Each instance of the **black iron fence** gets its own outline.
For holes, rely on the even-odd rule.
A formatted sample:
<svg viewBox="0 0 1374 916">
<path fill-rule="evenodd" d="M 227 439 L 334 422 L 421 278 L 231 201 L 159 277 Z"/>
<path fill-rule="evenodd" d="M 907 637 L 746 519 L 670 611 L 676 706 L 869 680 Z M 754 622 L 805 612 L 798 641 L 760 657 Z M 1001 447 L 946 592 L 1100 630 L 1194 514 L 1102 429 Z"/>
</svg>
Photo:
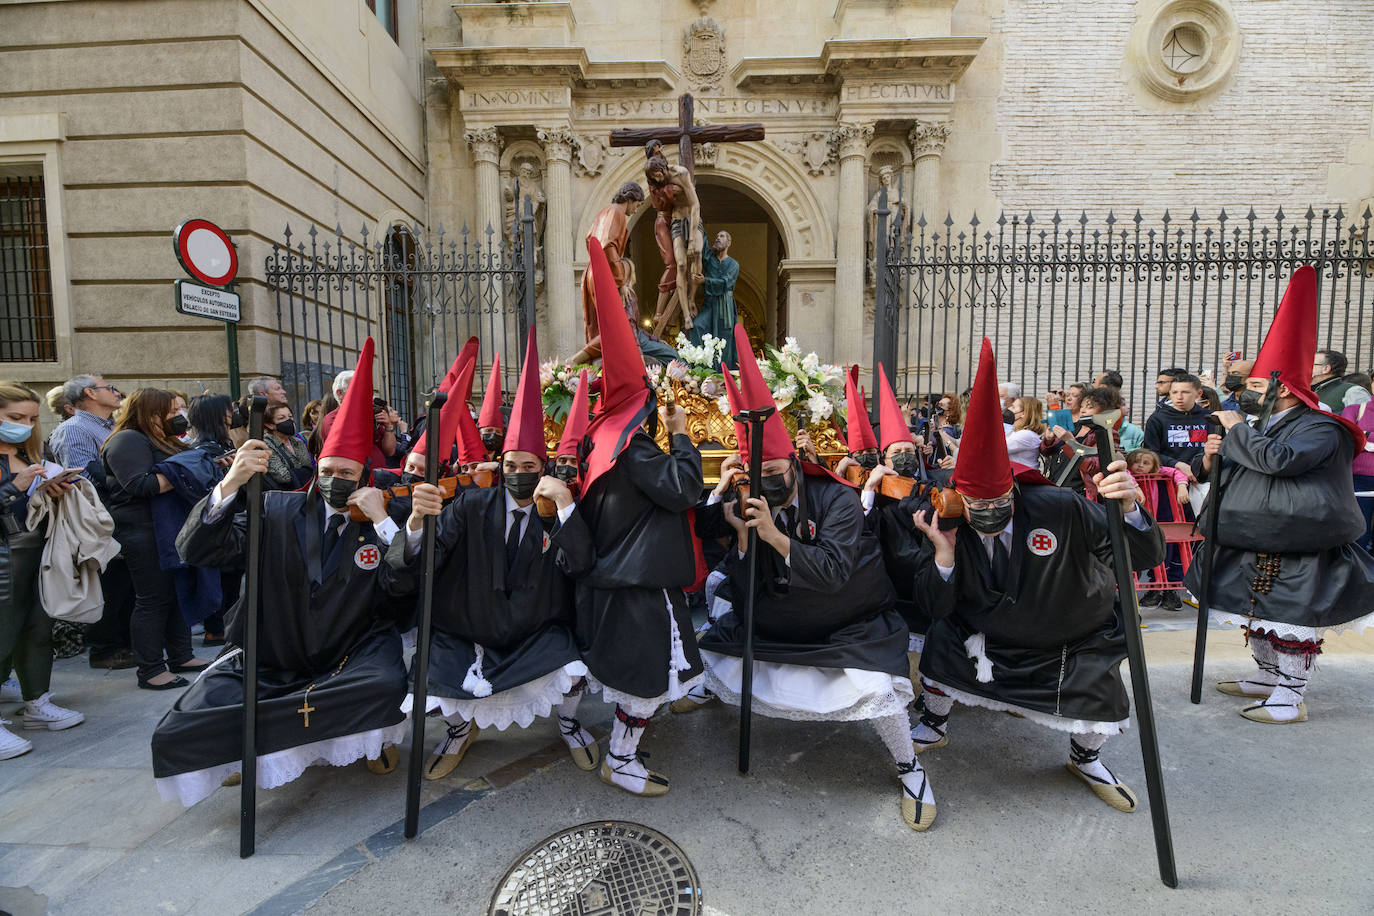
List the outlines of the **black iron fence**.
<svg viewBox="0 0 1374 916">
<path fill-rule="evenodd" d="M 353 368 L 365 337 L 375 337 L 383 387 L 377 392 L 409 420 L 419 411 L 419 394 L 439 383 L 462 344 L 473 334 L 481 339 L 477 389 L 484 387 L 493 355 L 501 354 L 503 390 L 514 390 L 534 309 L 534 274 L 533 211 L 530 198 L 525 196 L 522 215 L 510 229 L 510 243 L 492 226 L 473 234 L 466 226 L 456 235 L 440 230 L 427 240 L 417 228 L 393 227 L 384 238 L 370 238 L 365 226 L 357 242 L 344 238 L 340 228 L 328 237 L 313 226 L 295 242 L 290 228 L 266 260 L 265 279 L 275 298 L 279 355 L 284 388 L 295 405 L 324 396 L 337 372 Z"/>
<path fill-rule="evenodd" d="M 1352 370 L 1374 370 L 1374 247 L 1370 243 L 1371 210 L 1352 219 L 1341 209 L 1308 210 L 1295 220 L 1281 210 L 1264 219 L 1253 210 L 1238 218 L 1224 211 L 1206 220 L 1195 210 L 1182 220 L 1166 212 L 1154 223 L 1137 211 L 1126 220 L 1109 213 L 1095 224 L 1085 212 L 1071 218 L 1003 215 L 990 224 L 974 218 L 958 227 L 950 216 L 936 226 L 918 218 L 909 228 L 890 222 L 886 199 L 880 201 L 875 300 L 874 362 L 883 362 L 900 396 L 963 391 L 972 383 L 982 336 L 993 341 L 1001 381 L 1018 383 L 1025 394 L 1041 396 L 1112 368 L 1121 372 L 1137 423 L 1154 408 L 1153 382 L 1159 369 L 1174 367 L 1215 373 L 1228 352 L 1254 356 L 1294 269 L 1308 262 L 1317 269 L 1320 301 L 1319 346 L 1344 352 Z"/>
</svg>

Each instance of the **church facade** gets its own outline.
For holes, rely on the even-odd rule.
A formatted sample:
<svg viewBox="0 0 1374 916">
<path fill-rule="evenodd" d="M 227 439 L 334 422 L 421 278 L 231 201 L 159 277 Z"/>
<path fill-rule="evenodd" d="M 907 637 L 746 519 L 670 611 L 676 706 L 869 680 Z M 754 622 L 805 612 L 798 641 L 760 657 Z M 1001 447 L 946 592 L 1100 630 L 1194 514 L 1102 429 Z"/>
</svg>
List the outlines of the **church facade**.
<svg viewBox="0 0 1374 916">
<path fill-rule="evenodd" d="M 545 353 L 572 354 L 583 342 L 577 286 L 586 261 L 583 238 L 594 216 L 627 180 L 643 181 L 644 151 L 611 144 L 613 129 L 676 126 L 681 96 L 691 94 L 697 125 L 763 124 L 763 140 L 695 144 L 693 160 L 708 236 L 727 228 L 741 271 L 734 298 L 757 340 L 794 336 L 832 360 L 870 361 L 876 198 L 886 185 L 893 219 L 932 225 L 1012 214 L 1199 211 L 1324 207 L 1360 212 L 1374 200 L 1374 48 L 1361 33 L 1363 0 L 802 0 L 785 6 L 748 0 L 487 0 L 339 0 L 298 4 L 264 0 L 145 3 L 10 3 L 0 15 L 20 38 L 0 59 L 19 78 L 0 100 L 0 162 L 46 168 L 55 360 L 0 360 L 0 373 L 51 383 L 77 368 L 100 368 L 112 377 L 181 384 L 223 375 L 222 332 L 160 306 L 176 270 L 163 236 L 183 211 L 219 221 L 240 243 L 246 316 L 239 333 L 245 374 L 282 372 L 279 309 L 261 267 L 286 225 L 340 227 L 346 241 L 383 238 L 401 224 L 427 238 L 441 226 L 506 237 L 528 195 L 540 244 L 534 319 Z M 661 266 L 645 207 L 630 226 L 640 301 L 651 304 Z M 139 77 L 93 70 L 109 34 L 106 59 L 121 60 L 135 41 L 147 50 Z M 197 95 L 237 114 L 215 121 L 206 107 L 150 104 L 152 91 L 180 101 Z M 96 9 L 94 23 L 53 14 L 60 7 Z M 114 350 L 97 339 L 105 331 L 123 335 Z M 379 333 L 419 336 L 378 320 Z M 198 71 L 195 51 L 219 54 Z"/>
</svg>

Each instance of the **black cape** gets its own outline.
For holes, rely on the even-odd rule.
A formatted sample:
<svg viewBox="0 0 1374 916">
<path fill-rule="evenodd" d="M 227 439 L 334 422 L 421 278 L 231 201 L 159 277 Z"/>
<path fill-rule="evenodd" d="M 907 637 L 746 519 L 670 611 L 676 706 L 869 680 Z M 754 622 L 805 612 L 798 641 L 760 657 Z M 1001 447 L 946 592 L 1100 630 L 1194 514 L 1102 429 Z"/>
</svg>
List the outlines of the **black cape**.
<svg viewBox="0 0 1374 916">
<path fill-rule="evenodd" d="M 1114 722 L 1127 718 L 1130 704 L 1118 668 L 1125 655 L 1124 631 L 1116 602 L 1116 589 L 1105 509 L 1066 488 L 1020 484 L 1016 493 L 1007 589 L 993 589 L 991 566 L 980 535 L 966 525 L 957 529 L 954 572 L 949 583 L 942 579 L 931 556 L 918 573 L 914 592 L 932 618 L 919 669 L 924 676 L 962 692 L 1004 704 L 1071 720 Z M 1164 538 L 1155 521 L 1146 514 L 1147 530 L 1124 527 L 1134 570 L 1147 570 L 1164 561 Z M 992 681 L 981 682 L 965 641 L 976 634 L 985 636 L 985 654 L 992 664 Z"/>
<path fill-rule="evenodd" d="M 1262 434 L 1242 423 L 1232 427 L 1223 440 L 1221 513 L 1209 606 L 1214 609 L 1304 627 L 1333 627 L 1374 612 L 1374 557 L 1353 543 L 1365 533 L 1365 522 L 1354 495 L 1352 469 L 1355 441 L 1340 421 L 1326 413 L 1299 404 Z M 1280 555 L 1278 572 L 1266 590 L 1253 589 L 1259 552 Z M 1201 574 L 1208 549 L 1205 545 L 1190 567 L 1184 581 L 1195 594 L 1201 594 Z M 1198 525 L 1204 530 L 1213 507 L 1210 497 Z"/>
<path fill-rule="evenodd" d="M 590 532 L 596 555 L 591 569 L 577 581 L 577 638 L 584 662 L 594 679 L 619 692 L 648 699 L 667 694 L 671 633 L 667 609 L 671 605 L 689 668 L 677 674 L 684 683 L 703 671 L 683 590 L 695 581 L 694 541 L 687 514 L 699 500 L 703 487 L 700 453 L 686 435 L 673 435 L 666 455 L 647 434 L 637 430 L 616 459 L 615 464 L 592 483 L 577 509 Z"/>
<path fill-rule="evenodd" d="M 400 641 L 391 618 L 380 612 L 385 590 L 404 591 L 414 586 L 407 576 L 390 576 L 382 560 L 384 549 L 370 523 L 347 521 L 330 557 L 321 559 L 324 505 L 315 493 L 272 491 L 264 494 L 262 566 L 258 658 L 258 751 L 262 754 L 394 725 L 405 719 L 399 708 L 407 690 Z M 216 666 L 185 691 L 156 727 L 152 740 L 154 771 L 159 778 L 212 767 L 242 759 L 242 657 Z M 227 511 L 211 523 L 202 519 L 210 496 L 196 505 L 177 539 L 178 552 L 191 565 L 217 567 L 240 561 L 247 549 L 246 512 Z M 230 645 L 243 645 L 242 597 L 230 612 L 227 640 Z M 299 711 L 311 683 L 309 726 Z"/>
<path fill-rule="evenodd" d="M 858 668 L 905 677 L 910 673 L 907 658 L 908 628 L 894 608 L 895 598 L 875 536 L 868 528 L 857 491 L 829 477 L 801 474 L 798 502 L 805 501 L 805 519 L 798 518 L 791 535 L 790 565 L 770 546 L 759 541 L 759 577 L 754 603 L 756 660 L 815 667 Z M 722 616 L 701 640 L 700 649 L 737 657 L 743 656 L 743 621 L 739 611 Z M 727 577 L 731 597 L 737 608 L 745 596 L 748 565 L 732 541 L 726 553 Z M 722 502 L 704 508 L 698 529 L 707 537 L 723 529 L 735 534 L 724 520 Z"/>
<path fill-rule="evenodd" d="M 575 586 L 573 578 L 591 567 L 593 555 L 590 531 L 575 510 L 564 525 L 553 519 L 546 525 L 536 513 L 526 524 L 513 569 L 506 569 L 505 542 L 506 488 L 461 490 L 437 519 L 433 627 L 428 685 L 429 695 L 458 699 L 476 698 L 462 686 L 479 644 L 484 650 L 482 672 L 495 694 L 540 678 L 580 658 L 573 635 Z M 419 572 L 419 555 L 407 558 L 403 536 L 395 538 L 386 558 L 392 568 L 412 576 Z"/>
<path fill-rule="evenodd" d="M 879 544 L 885 569 L 896 596 L 895 607 L 912 633 L 923 635 L 928 631 L 931 621 L 914 597 L 915 576 L 921 565 L 933 557 L 934 549 L 929 540 L 916 529 L 912 517 L 913 513 L 932 511 L 926 491 L 899 500 L 877 495 L 875 504 L 866 517 L 866 525 Z"/>
</svg>

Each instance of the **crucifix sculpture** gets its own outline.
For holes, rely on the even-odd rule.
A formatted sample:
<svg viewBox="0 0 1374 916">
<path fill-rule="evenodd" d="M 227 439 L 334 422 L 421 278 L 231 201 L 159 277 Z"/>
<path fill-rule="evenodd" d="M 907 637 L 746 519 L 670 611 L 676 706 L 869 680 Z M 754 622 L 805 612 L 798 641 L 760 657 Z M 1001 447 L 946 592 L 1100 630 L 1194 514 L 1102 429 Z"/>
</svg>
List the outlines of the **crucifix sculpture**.
<svg viewBox="0 0 1374 916">
<path fill-rule="evenodd" d="M 678 123 L 675 127 L 612 130 L 610 137 L 611 147 L 641 147 L 651 140 L 658 140 L 666 143 L 676 141 L 679 146 L 679 162 L 694 177 L 694 162 L 693 145 L 694 141 L 705 143 L 712 142 L 728 143 L 763 140 L 765 136 L 765 126 L 758 122 L 729 125 L 694 125 L 694 97 L 689 93 L 679 96 Z"/>
<path fill-rule="evenodd" d="M 655 238 L 666 269 L 658 285 L 659 293 L 655 311 L 654 336 L 661 336 L 676 312 L 681 311 L 681 331 L 691 334 L 696 293 L 704 278 L 703 261 L 704 233 L 695 183 L 693 141 L 726 143 L 762 140 L 766 134 L 761 123 L 729 125 L 694 125 L 694 100 L 689 92 L 679 97 L 679 118 L 676 127 L 621 129 L 610 132 L 611 147 L 643 146 L 648 159 L 645 172 L 649 187 L 649 201 L 658 212 L 655 222 Z M 680 163 L 673 167 L 658 153 L 663 142 L 678 142 Z"/>
</svg>

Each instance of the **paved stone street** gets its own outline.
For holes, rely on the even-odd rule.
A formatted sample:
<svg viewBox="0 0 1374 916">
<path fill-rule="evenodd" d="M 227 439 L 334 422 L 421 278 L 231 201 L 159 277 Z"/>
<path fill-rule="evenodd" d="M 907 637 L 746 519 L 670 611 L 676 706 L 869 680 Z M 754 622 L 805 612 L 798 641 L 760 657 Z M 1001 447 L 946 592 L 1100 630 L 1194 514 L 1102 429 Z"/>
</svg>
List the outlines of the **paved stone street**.
<svg viewBox="0 0 1374 916">
<path fill-rule="evenodd" d="M 1098 802 L 1063 770 L 1067 740 L 1025 721 L 981 710 L 956 710 L 949 747 L 925 755 L 940 807 L 933 830 L 914 835 L 898 819 L 896 779 L 876 734 L 862 724 L 798 724 L 756 719 L 752 776 L 734 773 L 736 713 L 720 707 L 656 719 L 643 745 L 674 785 L 663 800 L 636 800 L 573 768 L 549 723 L 481 738 L 454 777 L 425 785 L 424 833 L 413 842 L 401 838 L 404 791 L 401 773 L 375 778 L 361 766 L 312 770 L 296 783 L 260 794 L 258 855 L 237 859 L 237 790 L 222 790 L 191 810 L 159 801 L 148 763 L 148 734 L 173 696 L 136 691 L 131 672 L 92 672 L 81 658 L 57 663 L 57 699 L 87 713 L 87 723 L 66 732 L 24 732 L 36 745 L 31 755 L 0 763 L 0 909 L 11 913 L 340 914 L 432 912 L 484 914 L 496 883 L 517 855 L 550 833 L 601 818 L 637 821 L 662 831 L 680 845 L 696 866 L 706 904 L 717 914 L 866 912 L 1045 913 L 1110 904 L 1113 913 L 1228 913 L 1264 911 L 1288 894 L 1306 894 L 1305 910 L 1328 913 L 1367 913 L 1374 890 L 1366 855 L 1374 836 L 1374 800 L 1360 788 L 1374 749 L 1374 716 L 1366 701 L 1374 669 L 1374 635 L 1330 639 L 1310 696 L 1311 722 L 1288 730 L 1249 723 L 1235 714 L 1240 702 L 1208 690 L 1200 707 L 1187 703 L 1191 618 L 1155 610 L 1146 632 L 1181 882 L 1172 892 L 1157 880 L 1148 811 L 1120 815 Z M 1237 631 L 1211 632 L 1209 681 L 1246 670 Z M 1104 757 L 1146 800 L 1137 737 L 1132 733 L 1110 743 Z M 609 710 L 594 697 L 584 704 L 585 720 L 604 735 Z M 1297 775 L 1290 793 L 1263 797 L 1285 771 Z"/>
</svg>

